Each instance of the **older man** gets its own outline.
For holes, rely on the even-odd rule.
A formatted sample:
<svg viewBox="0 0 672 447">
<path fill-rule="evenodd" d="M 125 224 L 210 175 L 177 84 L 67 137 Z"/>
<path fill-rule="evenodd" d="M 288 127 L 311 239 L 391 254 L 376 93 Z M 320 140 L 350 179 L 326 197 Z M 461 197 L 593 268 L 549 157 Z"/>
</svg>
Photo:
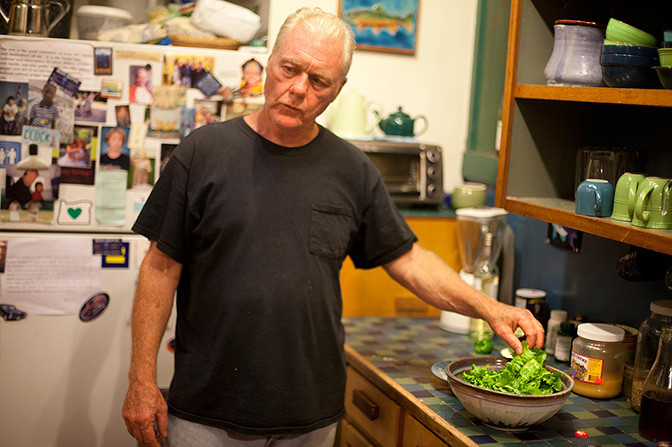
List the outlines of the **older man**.
<svg viewBox="0 0 672 447">
<path fill-rule="evenodd" d="M 433 306 L 488 320 L 495 332 L 518 351 L 522 349 L 513 331 L 521 326 L 532 346 L 543 344 L 543 328 L 528 311 L 496 303 L 459 280 L 458 276 L 434 254 L 422 249 L 390 199 L 377 171 L 363 153 L 314 122 L 336 97 L 345 83 L 355 43 L 348 27 L 335 16 L 306 7 L 289 16 L 279 34 L 268 63 L 264 107 L 254 114 L 201 128 L 191 134 L 177 148 L 133 228 L 153 241 L 141 270 L 133 317 L 133 352 L 128 391 L 123 412 L 130 433 L 139 441 L 156 447 L 154 421 L 171 446 L 332 446 L 337 424 L 344 412 L 345 370 L 339 272 L 346 255 L 360 268 L 383 266 L 391 276 Z M 156 354 L 177 289 L 177 316 L 175 371 L 167 407 L 156 385 Z"/>
</svg>

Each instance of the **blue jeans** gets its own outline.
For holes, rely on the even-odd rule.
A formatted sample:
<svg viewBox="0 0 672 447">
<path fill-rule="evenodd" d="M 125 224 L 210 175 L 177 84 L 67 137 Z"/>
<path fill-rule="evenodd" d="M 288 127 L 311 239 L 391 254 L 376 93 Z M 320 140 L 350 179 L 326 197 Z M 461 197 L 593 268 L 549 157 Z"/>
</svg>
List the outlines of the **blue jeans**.
<svg viewBox="0 0 672 447">
<path fill-rule="evenodd" d="M 338 423 L 304 434 L 296 435 L 272 435 L 254 436 L 241 434 L 230 430 L 216 428 L 184 420 L 168 414 L 168 430 L 167 447 L 299 447 L 334 447 Z"/>
</svg>

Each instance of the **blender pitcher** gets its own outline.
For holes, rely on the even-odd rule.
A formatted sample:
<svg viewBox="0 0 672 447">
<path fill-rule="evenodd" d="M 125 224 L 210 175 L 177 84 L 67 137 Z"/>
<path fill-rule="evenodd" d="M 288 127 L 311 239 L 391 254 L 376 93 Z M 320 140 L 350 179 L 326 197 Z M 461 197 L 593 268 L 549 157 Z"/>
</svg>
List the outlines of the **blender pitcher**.
<svg viewBox="0 0 672 447">
<path fill-rule="evenodd" d="M 492 245 L 490 249 L 490 261 L 496 263 L 502 255 L 502 263 L 500 285 L 499 300 L 508 304 L 512 304 L 512 286 L 514 262 L 513 232 L 506 222 L 508 212 L 500 208 L 483 207 L 477 208 L 463 208 L 456 210 L 457 217 L 458 247 L 462 268 L 459 273 L 460 278 L 468 284 L 474 287 L 474 279 L 473 270 L 479 259 L 479 255 L 483 250 L 486 234 L 492 234 Z M 440 326 L 445 330 L 456 333 L 465 334 L 469 333 L 470 318 L 454 312 L 441 311 Z"/>
</svg>

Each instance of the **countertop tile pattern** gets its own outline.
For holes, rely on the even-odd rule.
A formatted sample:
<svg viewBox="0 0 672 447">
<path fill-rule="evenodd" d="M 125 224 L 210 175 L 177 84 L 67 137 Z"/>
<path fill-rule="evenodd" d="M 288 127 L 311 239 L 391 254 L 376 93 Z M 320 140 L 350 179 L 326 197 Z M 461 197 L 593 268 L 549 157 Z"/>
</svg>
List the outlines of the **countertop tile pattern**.
<svg viewBox="0 0 672 447">
<path fill-rule="evenodd" d="M 548 420 L 524 432 L 507 432 L 493 429 L 482 424 L 464 408 L 450 390 L 448 384 L 431 373 L 431 366 L 437 362 L 479 356 L 473 350 L 473 344 L 466 335 L 454 334 L 441 330 L 438 318 L 397 318 L 360 317 L 343 319 L 347 344 L 478 445 L 487 446 L 528 447 L 567 446 L 627 446 L 634 447 L 645 446 L 656 447 L 655 443 L 647 441 L 638 434 L 638 415 L 631 410 L 629 401 L 624 396 L 603 400 L 586 398 L 572 393 L 561 410 Z M 568 373 L 568 365 L 556 362 L 551 358 L 546 363 Z M 507 345 L 496 337 L 493 341 L 495 347 L 492 356 Z M 588 438 L 582 439 L 575 436 L 576 429 L 588 433 Z"/>
</svg>

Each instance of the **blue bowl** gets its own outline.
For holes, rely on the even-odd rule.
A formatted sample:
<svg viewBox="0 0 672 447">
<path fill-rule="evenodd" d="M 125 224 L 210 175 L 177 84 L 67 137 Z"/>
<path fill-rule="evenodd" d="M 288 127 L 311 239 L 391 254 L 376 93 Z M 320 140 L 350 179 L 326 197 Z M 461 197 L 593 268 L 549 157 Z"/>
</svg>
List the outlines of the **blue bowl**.
<svg viewBox="0 0 672 447">
<path fill-rule="evenodd" d="M 648 68 L 659 65 L 659 57 L 648 57 L 625 54 L 602 54 L 600 61 L 602 65 L 625 65 L 639 67 L 646 67 Z"/>
<path fill-rule="evenodd" d="M 613 54 L 628 55 L 658 58 L 658 53 L 656 47 L 641 46 L 627 45 L 603 45 L 602 54 Z"/>
<path fill-rule="evenodd" d="M 609 87 L 620 88 L 662 88 L 656 71 L 650 67 L 643 67 L 627 65 L 608 65 L 602 64 L 602 72 L 604 81 Z"/>
</svg>

